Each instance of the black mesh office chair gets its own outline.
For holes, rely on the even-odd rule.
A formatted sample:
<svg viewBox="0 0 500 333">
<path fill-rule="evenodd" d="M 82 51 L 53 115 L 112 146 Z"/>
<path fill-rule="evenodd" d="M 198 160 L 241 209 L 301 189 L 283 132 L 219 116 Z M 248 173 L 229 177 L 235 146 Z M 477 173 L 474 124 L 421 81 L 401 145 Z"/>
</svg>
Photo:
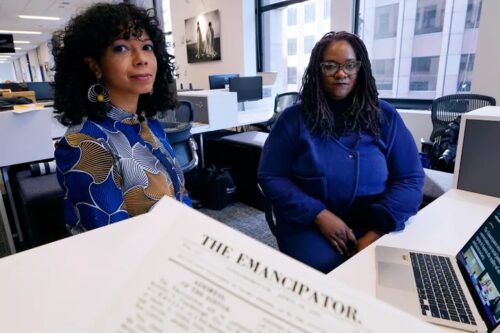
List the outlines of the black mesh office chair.
<svg viewBox="0 0 500 333">
<path fill-rule="evenodd" d="M 197 145 L 191 134 L 191 123 L 193 120 L 193 106 L 191 102 L 180 100 L 176 109 L 167 111 L 164 117 L 159 119 L 165 131 L 170 144 L 174 150 L 177 159 L 181 165 L 183 172 L 185 173 L 195 168 L 198 164 L 199 160 L 197 152 Z"/>
<path fill-rule="evenodd" d="M 496 105 L 496 101 L 493 97 L 476 94 L 454 94 L 440 97 L 434 100 L 431 105 L 431 116 L 433 129 L 429 140 L 421 139 L 422 147 L 422 151 L 430 160 L 430 168 L 437 169 L 437 160 L 441 156 L 440 146 L 444 137 L 449 136 L 452 123 L 459 124 L 459 118 L 462 114 L 487 106 L 492 106 Z M 451 167 L 448 171 L 453 171 Z M 452 139 L 458 139 L 458 136 Z"/>
<path fill-rule="evenodd" d="M 299 96 L 299 92 L 286 92 L 288 93 L 277 94 L 275 98 L 274 108 L 274 112 L 272 117 L 267 121 L 263 123 L 255 124 L 254 126 L 265 132 L 270 132 L 282 111 L 283 111 L 288 107 L 296 103 L 297 103 Z"/>
</svg>

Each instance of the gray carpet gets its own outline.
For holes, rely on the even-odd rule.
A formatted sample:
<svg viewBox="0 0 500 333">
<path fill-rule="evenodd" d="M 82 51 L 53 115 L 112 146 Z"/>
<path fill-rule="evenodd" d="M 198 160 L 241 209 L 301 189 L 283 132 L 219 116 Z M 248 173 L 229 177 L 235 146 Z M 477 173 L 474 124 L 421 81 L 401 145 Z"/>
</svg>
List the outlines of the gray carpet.
<svg viewBox="0 0 500 333">
<path fill-rule="evenodd" d="M 239 202 L 229 205 L 221 210 L 212 210 L 205 208 L 200 209 L 199 211 L 225 224 L 230 227 L 240 231 L 245 234 L 273 248 L 278 249 L 275 237 L 272 234 L 265 219 L 264 213 L 254 208 Z"/>
<path fill-rule="evenodd" d="M 212 210 L 205 208 L 200 209 L 201 212 L 227 225 L 232 228 L 236 229 L 251 237 L 276 249 L 277 249 L 277 245 L 275 237 L 272 234 L 266 222 L 264 213 L 247 205 L 238 202 L 227 206 L 227 207 L 221 210 Z M 6 237 L 3 228 L 3 224 L 0 216 L 0 258 L 9 254 L 10 254 Z"/>
</svg>

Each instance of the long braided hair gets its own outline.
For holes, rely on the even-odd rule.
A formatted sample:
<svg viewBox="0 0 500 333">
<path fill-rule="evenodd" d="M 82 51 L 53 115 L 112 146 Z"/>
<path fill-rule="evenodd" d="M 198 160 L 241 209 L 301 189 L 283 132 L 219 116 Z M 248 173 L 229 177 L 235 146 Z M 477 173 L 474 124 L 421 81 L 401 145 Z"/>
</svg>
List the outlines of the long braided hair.
<svg viewBox="0 0 500 333">
<path fill-rule="evenodd" d="M 335 135 L 335 118 L 334 113 L 329 108 L 326 95 L 322 85 L 322 72 L 320 67 L 325 49 L 333 42 L 343 40 L 348 42 L 355 52 L 357 59 L 361 61 L 361 66 L 357 74 L 356 84 L 352 93 L 353 101 L 351 107 L 347 111 L 352 119 L 352 123 L 350 129 L 359 132 L 364 130 L 370 132 L 376 136 L 380 135 L 378 96 L 374 78 L 372 72 L 367 50 L 363 42 L 358 36 L 344 31 L 336 32 L 331 31 L 325 34 L 316 44 L 311 52 L 310 61 L 302 80 L 302 87 L 300 93 L 300 98 L 302 102 L 302 110 L 305 117 L 307 126 L 311 132 L 325 137 Z"/>
</svg>

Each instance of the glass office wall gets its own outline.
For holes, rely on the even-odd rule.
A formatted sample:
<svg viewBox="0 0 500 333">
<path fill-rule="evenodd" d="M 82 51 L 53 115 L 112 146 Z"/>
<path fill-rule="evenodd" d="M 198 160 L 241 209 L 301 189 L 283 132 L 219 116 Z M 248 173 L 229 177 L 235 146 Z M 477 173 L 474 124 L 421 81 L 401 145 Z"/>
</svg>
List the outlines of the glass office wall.
<svg viewBox="0 0 500 333">
<path fill-rule="evenodd" d="M 278 73 L 276 85 L 278 93 L 299 90 L 304 71 L 309 62 L 310 53 L 317 40 L 325 33 L 330 30 L 330 22 L 331 4 L 329 0 L 311 0 L 292 4 L 275 9 L 264 11 L 261 15 L 262 57 L 262 71 L 274 71 Z M 277 4 L 281 1 L 263 0 L 261 6 Z M 281 2 L 286 4 L 286 0 Z"/>
<path fill-rule="evenodd" d="M 481 13 L 481 0 L 359 0 L 359 18 L 358 33 L 367 46 L 372 62 L 373 69 L 381 97 L 396 98 L 431 99 L 444 95 L 470 91 L 477 39 Z"/>
</svg>

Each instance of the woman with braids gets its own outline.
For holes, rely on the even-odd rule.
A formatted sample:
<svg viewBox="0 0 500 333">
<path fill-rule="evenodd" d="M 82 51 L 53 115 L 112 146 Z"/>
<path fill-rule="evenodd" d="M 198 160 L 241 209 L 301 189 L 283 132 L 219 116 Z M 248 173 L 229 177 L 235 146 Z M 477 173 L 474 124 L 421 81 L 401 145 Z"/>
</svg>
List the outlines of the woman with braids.
<svg viewBox="0 0 500 333">
<path fill-rule="evenodd" d="M 259 166 L 258 179 L 267 199 L 272 202 L 277 224 L 276 235 L 281 251 L 325 273 L 335 268 L 351 256 L 364 248 L 386 233 L 403 229 L 408 218 L 416 213 L 421 201 L 424 175 L 417 150 L 411 135 L 393 106 L 379 99 L 366 48 L 358 36 L 345 32 L 331 32 L 324 35 L 312 50 L 309 64 L 303 77 L 299 103 L 285 110 L 276 123 L 265 144 Z"/>
<path fill-rule="evenodd" d="M 52 38 L 53 52 L 55 63 L 55 107 L 63 124 L 70 126 L 64 137 L 58 142 L 55 153 L 59 181 L 65 191 L 64 205 L 65 219 L 73 234 L 110 224 L 148 211 L 165 194 L 189 205 L 190 201 L 185 191 L 183 174 L 163 131 L 155 117 L 156 113 L 174 107 L 176 102 L 167 85 L 173 78 L 172 56 L 167 53 L 163 34 L 153 13 L 125 3 L 115 4 L 96 4 L 71 20 L 63 31 L 56 32 Z"/>
</svg>

